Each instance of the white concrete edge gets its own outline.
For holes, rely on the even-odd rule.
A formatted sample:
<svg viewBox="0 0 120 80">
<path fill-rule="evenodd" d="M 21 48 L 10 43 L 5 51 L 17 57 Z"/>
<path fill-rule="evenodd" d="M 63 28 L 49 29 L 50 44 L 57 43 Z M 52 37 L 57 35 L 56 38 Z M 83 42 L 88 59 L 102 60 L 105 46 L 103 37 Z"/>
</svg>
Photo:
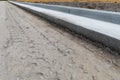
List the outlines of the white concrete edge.
<svg viewBox="0 0 120 80">
<path fill-rule="evenodd" d="M 56 5 L 46 4 L 40 3 L 38 4 L 45 5 L 50 6 L 54 6 L 63 8 L 76 9 L 84 10 L 94 12 L 103 13 L 107 13 L 115 15 L 120 15 L 120 12 L 107 11 L 103 10 L 97 10 L 93 9 L 81 8 L 74 7 L 66 6 L 61 5 L 63 6 L 60 5 Z M 26 2 L 28 4 L 33 4 L 35 3 L 30 3 Z M 39 3 L 36 3 L 37 4 Z"/>
<path fill-rule="evenodd" d="M 65 21 L 73 24 L 79 26 L 83 27 L 90 30 L 98 32 L 102 34 L 105 34 L 106 35 L 114 38 L 120 40 L 120 25 L 112 23 L 101 21 L 93 19 L 80 16 L 70 14 L 62 12 L 51 10 L 38 7 L 36 7 L 29 5 L 19 3 L 15 2 L 11 2 L 14 3 L 20 6 L 25 7 L 38 12 L 51 16 Z"/>
</svg>

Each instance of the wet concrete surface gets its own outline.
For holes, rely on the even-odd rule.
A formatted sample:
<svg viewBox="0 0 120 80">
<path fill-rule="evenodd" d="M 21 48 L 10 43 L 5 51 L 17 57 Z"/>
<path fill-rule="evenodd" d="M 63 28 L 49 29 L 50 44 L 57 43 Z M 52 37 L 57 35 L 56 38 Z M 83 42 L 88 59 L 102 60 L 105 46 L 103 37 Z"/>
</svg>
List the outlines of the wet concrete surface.
<svg viewBox="0 0 120 80">
<path fill-rule="evenodd" d="M 50 4 L 61 5 L 68 6 L 77 7 L 84 8 L 93 9 L 102 10 L 109 11 L 120 12 L 120 3 L 111 3 L 97 2 L 49 2 L 45 4 Z"/>
</svg>

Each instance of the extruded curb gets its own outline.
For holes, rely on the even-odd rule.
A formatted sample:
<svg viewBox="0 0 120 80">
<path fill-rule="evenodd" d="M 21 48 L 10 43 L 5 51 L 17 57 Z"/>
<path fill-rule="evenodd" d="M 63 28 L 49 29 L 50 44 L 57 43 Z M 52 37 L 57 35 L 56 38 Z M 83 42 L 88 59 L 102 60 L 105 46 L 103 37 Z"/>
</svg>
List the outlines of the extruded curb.
<svg viewBox="0 0 120 80">
<path fill-rule="evenodd" d="M 118 24 L 116 24 L 108 22 L 100 21 L 95 19 L 87 18 L 83 17 L 70 14 L 62 12 L 46 9 L 42 8 L 29 5 L 16 2 L 11 2 L 10 0 L 10 3 L 14 4 L 27 10 L 38 15 L 43 17 L 53 22 L 68 28 L 69 29 L 79 34 L 81 34 L 94 41 L 95 41 L 99 42 L 112 49 L 117 51 L 120 55 L 120 25 Z M 104 25 L 105 27 L 105 28 L 103 27 Z M 102 27 L 103 29 L 103 30 L 101 29 Z M 77 21 L 74 21 L 75 20 Z"/>
<path fill-rule="evenodd" d="M 82 16 L 95 19 L 98 20 L 109 22 L 117 24 L 120 24 L 120 13 L 118 12 L 105 11 L 99 10 L 87 9 L 83 8 L 71 7 L 66 6 L 54 5 L 45 4 L 37 3 L 28 3 L 24 2 L 26 3 L 21 2 L 24 4 L 32 5 L 33 6 L 40 7 L 53 10 L 59 11 L 67 13 L 76 15 L 81 16 Z"/>
</svg>

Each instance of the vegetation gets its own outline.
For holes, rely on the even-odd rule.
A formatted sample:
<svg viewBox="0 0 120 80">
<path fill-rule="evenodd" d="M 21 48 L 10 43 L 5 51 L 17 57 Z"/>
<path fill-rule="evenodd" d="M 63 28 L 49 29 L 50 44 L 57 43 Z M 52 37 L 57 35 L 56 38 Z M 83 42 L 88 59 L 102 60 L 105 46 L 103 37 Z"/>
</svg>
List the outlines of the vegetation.
<svg viewBox="0 0 120 80">
<path fill-rule="evenodd" d="M 17 0 L 19 1 L 32 2 L 107 2 L 116 3 L 120 3 L 120 0 Z"/>
</svg>

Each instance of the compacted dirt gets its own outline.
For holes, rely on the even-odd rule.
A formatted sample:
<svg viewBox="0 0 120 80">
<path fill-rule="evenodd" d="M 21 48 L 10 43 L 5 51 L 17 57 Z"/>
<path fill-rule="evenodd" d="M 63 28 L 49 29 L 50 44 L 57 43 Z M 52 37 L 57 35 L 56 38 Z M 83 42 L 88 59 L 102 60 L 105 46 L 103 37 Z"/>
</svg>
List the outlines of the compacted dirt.
<svg viewBox="0 0 120 80">
<path fill-rule="evenodd" d="M 25 11 L 7 2 L 0 2 L 0 80 L 120 80 L 120 60 L 119 55 L 117 56 L 112 55 L 111 53 L 95 46 L 88 41 L 83 40 L 85 39 L 78 38 L 63 30 L 57 27 L 57 25 L 50 24 L 50 23 L 44 20 Z"/>
</svg>

